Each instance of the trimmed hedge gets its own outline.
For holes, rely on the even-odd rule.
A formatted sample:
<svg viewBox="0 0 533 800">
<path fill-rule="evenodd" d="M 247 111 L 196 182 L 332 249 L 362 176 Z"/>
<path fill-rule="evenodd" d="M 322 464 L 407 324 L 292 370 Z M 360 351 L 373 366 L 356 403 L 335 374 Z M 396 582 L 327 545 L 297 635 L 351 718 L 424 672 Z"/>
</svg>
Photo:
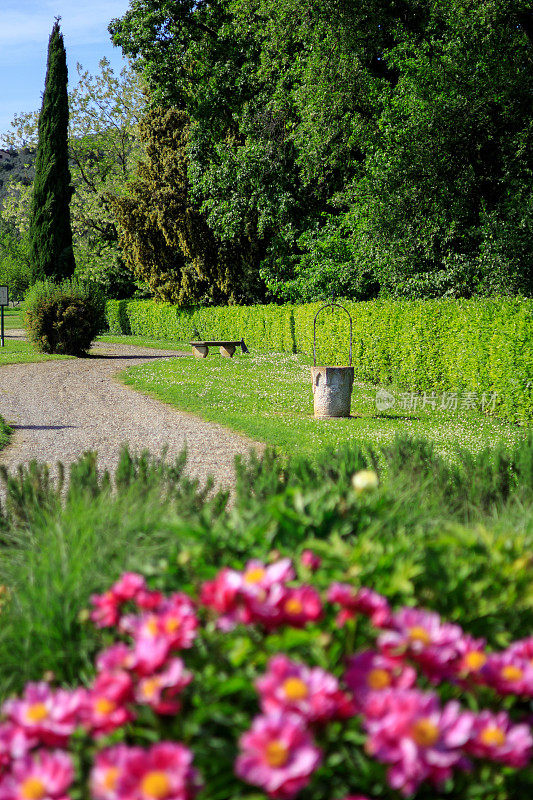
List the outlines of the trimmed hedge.
<svg viewBox="0 0 533 800">
<path fill-rule="evenodd" d="M 495 414 L 523 425 L 533 420 L 533 300 L 521 298 L 487 298 L 472 300 L 380 301 L 344 303 L 353 317 L 353 360 L 357 379 L 381 385 L 392 384 L 396 387 L 415 392 L 434 391 L 493 393 L 497 395 Z M 135 334 L 158 338 L 189 340 L 195 327 L 206 338 L 244 338 L 248 347 L 313 354 L 313 318 L 321 304 L 237 306 L 185 309 L 153 301 L 108 301 L 107 312 L 110 332 Z M 317 321 L 317 363 L 328 364 L 347 364 L 349 331 L 347 317 L 341 312 L 325 310 Z"/>
</svg>

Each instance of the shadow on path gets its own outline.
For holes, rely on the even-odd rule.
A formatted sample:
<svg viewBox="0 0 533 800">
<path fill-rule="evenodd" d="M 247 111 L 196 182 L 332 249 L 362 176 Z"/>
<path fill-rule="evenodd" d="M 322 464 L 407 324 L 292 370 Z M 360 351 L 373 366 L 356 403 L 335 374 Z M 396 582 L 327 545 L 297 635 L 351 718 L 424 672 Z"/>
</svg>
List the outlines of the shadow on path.
<svg viewBox="0 0 533 800">
<path fill-rule="evenodd" d="M 24 425 L 10 424 L 10 427 L 15 430 L 58 430 L 74 428 L 80 427 L 75 425 Z"/>
</svg>

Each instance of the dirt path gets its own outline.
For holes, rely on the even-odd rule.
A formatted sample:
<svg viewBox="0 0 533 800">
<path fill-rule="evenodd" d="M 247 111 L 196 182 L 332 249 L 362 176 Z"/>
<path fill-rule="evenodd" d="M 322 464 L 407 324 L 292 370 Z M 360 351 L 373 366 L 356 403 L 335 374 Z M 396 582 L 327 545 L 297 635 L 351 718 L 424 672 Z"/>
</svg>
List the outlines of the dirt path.
<svg viewBox="0 0 533 800">
<path fill-rule="evenodd" d="M 90 358 L 0 366 L 0 413 L 15 431 L 10 443 L 0 454 L 0 462 L 13 471 L 22 463 L 35 459 L 55 465 L 60 459 L 66 466 L 87 450 L 98 450 L 100 465 L 113 471 L 116 465 L 121 446 L 126 442 L 135 453 L 147 449 L 157 455 L 168 445 L 168 458 L 176 456 L 186 444 L 188 451 L 188 472 L 204 480 L 210 473 L 224 486 L 232 482 L 234 455 L 248 453 L 251 447 L 263 447 L 221 426 L 175 410 L 164 404 L 125 387 L 113 379 L 115 375 L 128 367 L 161 358 L 188 358 L 190 354 L 121 345 L 99 343 L 92 349 Z M 22 331 L 9 331 L 9 336 L 23 335 Z"/>
</svg>

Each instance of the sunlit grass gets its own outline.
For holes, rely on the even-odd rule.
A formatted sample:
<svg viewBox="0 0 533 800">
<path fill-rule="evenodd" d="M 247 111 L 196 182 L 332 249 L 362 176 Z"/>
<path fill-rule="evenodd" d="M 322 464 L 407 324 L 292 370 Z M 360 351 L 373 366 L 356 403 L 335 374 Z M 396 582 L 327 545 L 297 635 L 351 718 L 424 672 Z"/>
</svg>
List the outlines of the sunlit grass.
<svg viewBox="0 0 533 800">
<path fill-rule="evenodd" d="M 9 364 L 38 362 L 68 358 L 72 356 L 51 355 L 40 353 L 36 351 L 33 345 L 26 341 L 20 339 L 10 338 L 8 331 L 5 338 L 5 346 L 0 348 L 0 366 Z"/>
<path fill-rule="evenodd" d="M 21 328 L 23 327 L 22 313 L 20 308 L 10 307 L 9 308 L 5 307 L 4 310 L 4 329 L 9 330 Z"/>
<path fill-rule="evenodd" d="M 433 442 L 441 454 L 453 459 L 455 446 L 459 445 L 475 453 L 502 440 L 511 445 L 523 435 L 523 429 L 482 414 L 478 409 L 465 408 L 460 394 L 457 410 L 440 410 L 428 406 L 411 411 L 400 408 L 401 392 L 387 387 L 396 398 L 395 406 L 383 414 L 378 411 L 375 402 L 377 387 L 367 383 L 355 383 L 352 399 L 352 416 L 348 419 L 314 420 L 310 371 L 311 360 L 307 356 L 278 353 L 255 352 L 249 355 L 236 354 L 232 360 L 220 357 L 214 349 L 205 361 L 188 358 L 159 361 L 131 368 L 119 376 L 126 384 L 183 410 L 201 415 L 205 419 L 221 423 L 247 435 L 253 439 L 266 442 L 286 452 L 314 452 L 326 446 L 336 446 L 347 441 L 365 441 L 379 446 L 391 442 L 398 433 L 425 437 Z"/>
</svg>

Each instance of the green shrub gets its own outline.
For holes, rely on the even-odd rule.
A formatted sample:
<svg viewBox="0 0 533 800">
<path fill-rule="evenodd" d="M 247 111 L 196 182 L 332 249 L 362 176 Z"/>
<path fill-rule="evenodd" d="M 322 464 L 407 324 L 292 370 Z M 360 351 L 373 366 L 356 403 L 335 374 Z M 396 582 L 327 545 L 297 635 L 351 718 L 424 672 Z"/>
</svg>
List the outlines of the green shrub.
<svg viewBox="0 0 533 800">
<path fill-rule="evenodd" d="M 3 417 L 0 417 L 0 450 L 7 445 L 10 436 L 12 432 L 11 428 L 9 426 L 6 422 Z"/>
<path fill-rule="evenodd" d="M 95 337 L 105 328 L 105 301 L 100 289 L 94 284 L 68 279 L 57 284 L 50 281 L 37 282 L 29 291 L 24 302 L 25 324 L 29 339 L 41 352 L 74 355 L 86 353 Z"/>
<path fill-rule="evenodd" d="M 5 506 L 0 515 L 0 585 L 8 587 L 10 599 L 1 609 L 0 648 L 0 697 L 19 687 L 27 680 L 40 679 L 45 671 L 52 671 L 61 682 L 71 682 L 88 669 L 96 640 L 79 615 L 93 592 L 103 590 L 126 569 L 145 569 L 158 564 L 168 553 L 169 543 L 177 540 L 190 519 L 215 521 L 225 507 L 227 494 L 212 492 L 212 483 L 202 487 L 184 473 L 185 453 L 173 463 L 150 458 L 146 453 L 133 457 L 124 449 L 114 480 L 107 473 L 98 471 L 96 453 L 87 453 L 72 465 L 67 491 L 62 468 L 58 483 L 51 480 L 48 467 L 34 462 L 13 476 L 1 469 L 6 492 Z"/>
<path fill-rule="evenodd" d="M 1 470 L 7 494 L 0 516 L 0 584 L 8 587 L 11 599 L 2 609 L 0 635 L 0 697 L 53 670 L 59 682 L 67 683 L 89 668 L 96 642 L 78 615 L 93 592 L 102 591 L 127 568 L 153 575 L 163 589 L 175 585 L 192 590 L 198 580 L 210 578 L 221 565 L 241 565 L 250 558 L 266 559 L 273 549 L 292 557 L 310 545 L 323 556 L 330 578 L 341 580 L 346 571 L 386 594 L 396 603 L 420 603 L 447 615 L 496 645 L 509 636 L 520 636 L 533 625 L 533 596 L 531 592 L 531 559 L 533 551 L 533 434 L 511 452 L 463 459 L 453 469 L 436 456 L 426 442 L 400 439 L 387 452 L 388 465 L 379 490 L 362 499 L 353 492 L 351 478 L 359 469 L 376 468 L 376 454 L 353 445 L 307 458 L 280 459 L 271 451 L 239 461 L 233 503 L 227 506 L 228 494 L 186 477 L 184 453 L 174 464 L 124 451 L 114 480 L 98 471 L 95 454 L 87 454 L 72 466 L 68 490 L 63 479 L 53 484 L 46 465 L 33 464 L 11 477 Z"/>
<path fill-rule="evenodd" d="M 476 393 L 500 417 L 523 425 L 533 420 L 533 300 L 522 298 L 490 298 L 477 300 L 375 301 L 345 304 L 353 319 L 353 361 L 357 379 L 381 385 L 391 385 L 415 392 L 439 392 Z M 130 301 L 120 307 L 120 320 L 116 301 L 107 304 L 108 321 L 114 332 L 131 333 L 158 338 L 188 340 L 196 328 L 204 338 L 244 337 L 247 346 L 289 352 L 313 353 L 313 319 L 321 304 L 236 307 L 182 309 L 153 301 Z M 317 359 L 322 364 L 346 364 L 348 357 L 349 325 L 343 312 L 332 313 L 326 309 L 317 319 Z"/>
</svg>

